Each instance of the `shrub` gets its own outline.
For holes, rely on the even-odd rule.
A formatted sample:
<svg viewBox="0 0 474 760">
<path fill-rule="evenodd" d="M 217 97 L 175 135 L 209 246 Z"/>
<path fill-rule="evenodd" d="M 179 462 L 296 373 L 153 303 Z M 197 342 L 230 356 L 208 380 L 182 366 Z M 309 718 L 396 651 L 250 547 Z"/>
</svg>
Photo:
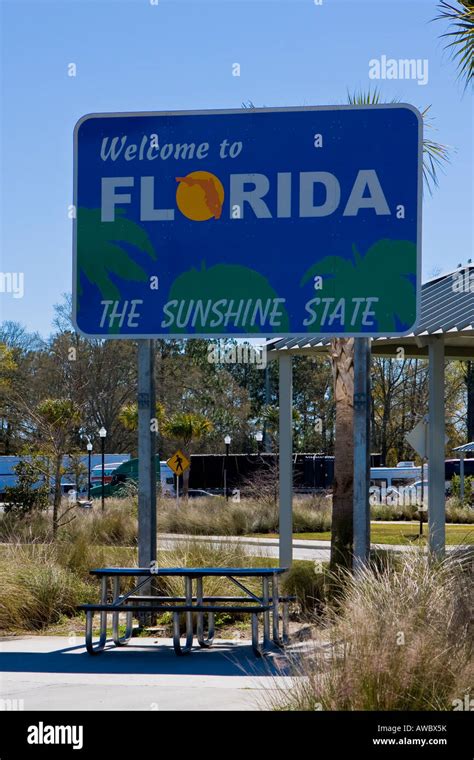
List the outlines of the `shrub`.
<svg viewBox="0 0 474 760">
<path fill-rule="evenodd" d="M 395 565 L 381 570 L 368 567 L 355 576 L 348 575 L 336 607 L 326 609 L 324 624 L 319 630 L 317 640 L 304 655 L 291 660 L 292 688 L 282 693 L 272 704 L 275 709 L 296 710 L 441 710 L 452 709 L 454 699 L 461 698 L 472 686 L 473 678 L 471 622 L 473 577 L 472 562 L 457 554 L 438 564 L 430 563 L 422 551 L 404 554 Z"/>
<path fill-rule="evenodd" d="M 314 563 L 309 561 L 300 561 L 293 564 L 289 571 L 285 575 L 282 584 L 282 590 L 286 595 L 296 596 L 298 604 L 304 614 L 318 614 L 322 611 L 324 602 L 326 596 L 325 577 L 324 573 L 316 571 Z"/>
<path fill-rule="evenodd" d="M 17 628 L 29 630 L 37 630 L 59 621 L 63 615 L 69 616 L 76 613 L 76 606 L 85 600 L 90 588 L 71 571 L 61 566 L 54 547 L 50 545 L 33 545 L 23 547 L 19 545 L 9 546 L 0 556 L 0 571 L 2 579 L 2 589 L 0 599 L 0 629 L 8 629 Z"/>
<path fill-rule="evenodd" d="M 470 475 L 464 477 L 464 494 L 463 505 L 468 506 L 471 504 L 473 493 L 473 489 L 474 477 Z M 461 480 L 460 475 L 454 474 L 451 480 L 452 494 L 461 504 Z"/>
<path fill-rule="evenodd" d="M 463 523 L 474 524 L 474 510 L 473 508 L 461 503 L 459 499 L 455 497 L 451 497 L 447 499 L 446 506 L 446 518 L 447 522 L 456 523 Z"/>
<path fill-rule="evenodd" d="M 40 510 L 47 509 L 49 501 L 49 488 L 47 482 L 37 486 L 42 474 L 36 461 L 20 460 L 13 468 L 17 477 L 17 482 L 15 486 L 9 486 L 5 488 L 5 495 L 4 500 L 6 513 L 14 512 L 20 515 L 24 515 L 29 513 L 33 510 Z"/>
</svg>

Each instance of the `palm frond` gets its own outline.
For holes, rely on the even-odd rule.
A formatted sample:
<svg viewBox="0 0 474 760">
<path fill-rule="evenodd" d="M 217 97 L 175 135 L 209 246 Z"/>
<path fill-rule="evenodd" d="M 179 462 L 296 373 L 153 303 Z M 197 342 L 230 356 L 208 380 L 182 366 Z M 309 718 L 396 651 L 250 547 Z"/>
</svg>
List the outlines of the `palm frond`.
<svg viewBox="0 0 474 760">
<path fill-rule="evenodd" d="M 458 0 L 457 4 L 453 5 L 445 0 L 441 0 L 438 5 L 439 13 L 434 20 L 446 19 L 452 29 L 440 36 L 447 39 L 446 48 L 457 65 L 459 78 L 464 79 L 466 88 L 474 79 L 474 3 L 469 0 Z"/>
<path fill-rule="evenodd" d="M 347 91 L 347 100 L 350 105 L 371 105 L 385 102 L 395 103 L 400 101 L 396 98 L 394 98 L 390 101 L 384 101 L 383 102 L 381 92 L 376 86 L 373 91 L 370 88 L 366 91 L 361 90 L 352 92 Z"/>
<path fill-rule="evenodd" d="M 434 128 L 428 115 L 429 110 L 432 106 L 427 106 L 421 112 L 423 120 L 423 175 L 424 183 L 431 195 L 434 188 L 438 186 L 438 170 L 444 171 L 445 164 L 449 162 L 449 150 L 448 146 L 425 137 L 425 131 Z"/>
</svg>

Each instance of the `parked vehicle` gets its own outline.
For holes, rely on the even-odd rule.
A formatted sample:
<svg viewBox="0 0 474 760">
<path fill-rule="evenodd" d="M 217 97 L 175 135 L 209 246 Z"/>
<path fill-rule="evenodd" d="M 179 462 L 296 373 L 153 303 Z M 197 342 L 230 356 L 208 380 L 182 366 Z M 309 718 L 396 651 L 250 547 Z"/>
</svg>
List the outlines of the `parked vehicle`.
<svg viewBox="0 0 474 760">
<path fill-rule="evenodd" d="M 125 497 L 138 488 L 138 457 L 124 462 L 115 469 L 111 476 L 110 482 L 104 485 L 104 494 L 106 497 L 113 496 L 119 498 Z M 155 456 L 156 473 L 157 477 L 157 489 L 164 497 L 171 497 L 175 495 L 175 489 L 174 485 L 175 477 L 172 471 L 165 461 L 161 461 Z M 92 498 L 101 498 L 102 494 L 102 482 L 92 488 L 90 494 Z"/>
<path fill-rule="evenodd" d="M 121 461 L 117 462 L 105 463 L 104 468 L 104 483 L 110 483 L 114 472 L 122 463 Z M 98 464 L 93 467 L 91 471 L 91 477 L 90 479 L 91 487 L 102 483 L 102 464 Z"/>
<path fill-rule="evenodd" d="M 33 459 L 29 456 L 20 457 L 11 455 L 13 456 L 0 456 L 0 500 L 5 492 L 5 488 L 17 485 L 17 476 L 15 470 L 16 465 L 21 461 L 30 461 Z M 63 493 L 67 492 L 71 487 L 75 487 L 75 476 L 70 457 L 65 455 L 62 462 L 64 473 L 61 479 Z M 117 466 L 130 458 L 130 454 L 105 454 L 105 463 L 106 469 L 113 466 L 115 470 Z M 82 493 L 87 490 L 88 454 L 79 457 L 83 473 L 81 477 L 80 489 Z M 91 456 L 91 461 L 92 471 L 99 467 L 99 482 L 100 484 L 101 466 L 101 454 L 93 453 Z M 45 477 L 42 473 L 35 488 L 45 482 Z M 50 474 L 49 481 L 50 488 L 54 489 L 54 478 Z"/>
<path fill-rule="evenodd" d="M 215 497 L 221 494 L 216 493 L 213 493 L 209 491 L 207 491 L 203 489 L 189 489 L 188 492 L 188 497 L 191 498 L 198 498 Z"/>
<path fill-rule="evenodd" d="M 413 462 L 401 462 L 395 467 L 374 467 L 370 468 L 370 477 L 371 485 L 380 487 L 384 486 L 387 488 L 391 487 L 404 486 L 411 484 L 421 477 L 421 467 L 415 466 Z"/>
</svg>

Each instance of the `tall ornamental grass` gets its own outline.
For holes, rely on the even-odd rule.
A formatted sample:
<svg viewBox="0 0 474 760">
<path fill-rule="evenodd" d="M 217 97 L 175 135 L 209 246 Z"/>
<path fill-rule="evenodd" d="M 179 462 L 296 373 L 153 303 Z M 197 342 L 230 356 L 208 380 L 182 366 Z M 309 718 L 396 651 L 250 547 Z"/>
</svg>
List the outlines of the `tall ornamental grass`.
<svg viewBox="0 0 474 760">
<path fill-rule="evenodd" d="M 376 569 L 372 566 L 353 576 L 347 575 L 336 606 L 326 608 L 323 625 L 317 628 L 316 638 L 303 655 L 290 657 L 291 688 L 271 697 L 273 709 L 288 710 L 451 710 L 457 699 L 462 699 L 466 693 L 472 696 L 474 688 L 473 641 L 473 558 L 465 550 L 437 564 L 431 563 L 423 552 L 407 553 L 395 563 Z"/>
</svg>

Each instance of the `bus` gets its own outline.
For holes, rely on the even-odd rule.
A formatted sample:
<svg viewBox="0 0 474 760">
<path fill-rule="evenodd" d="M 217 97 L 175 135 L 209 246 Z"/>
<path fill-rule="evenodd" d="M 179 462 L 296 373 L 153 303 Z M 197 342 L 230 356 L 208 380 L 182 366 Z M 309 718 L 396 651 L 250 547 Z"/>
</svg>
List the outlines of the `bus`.
<svg viewBox="0 0 474 760">
<path fill-rule="evenodd" d="M 405 462 L 398 463 L 396 467 L 374 467 L 370 468 L 370 482 L 372 486 L 376 486 L 388 488 L 410 485 L 416 481 L 421 479 L 421 466 L 416 466 L 414 462 Z"/>
</svg>

